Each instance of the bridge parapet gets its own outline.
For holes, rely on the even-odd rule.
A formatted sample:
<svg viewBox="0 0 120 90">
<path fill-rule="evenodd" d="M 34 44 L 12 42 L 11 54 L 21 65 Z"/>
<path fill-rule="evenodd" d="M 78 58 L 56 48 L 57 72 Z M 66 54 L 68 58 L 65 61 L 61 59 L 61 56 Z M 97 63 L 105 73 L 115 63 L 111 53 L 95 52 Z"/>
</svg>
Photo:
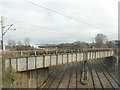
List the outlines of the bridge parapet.
<svg viewBox="0 0 120 90">
<path fill-rule="evenodd" d="M 5 61 L 6 68 L 12 67 L 14 70 L 19 72 L 22 71 L 32 70 L 42 68 L 53 66 L 59 65 L 66 64 L 74 62 L 78 62 L 88 60 L 98 59 L 112 56 L 114 55 L 114 50 L 112 49 L 85 49 L 83 50 L 78 50 L 74 52 L 75 51 L 71 51 L 67 52 L 67 51 L 63 53 L 59 53 L 47 54 L 35 55 L 31 56 L 17 57 L 6 58 Z"/>
<path fill-rule="evenodd" d="M 93 51 L 91 52 L 104 51 L 110 51 L 114 49 L 111 48 L 96 48 L 92 49 L 82 49 L 68 50 L 60 50 L 46 51 L 38 50 L 24 51 L 5 51 L 4 53 L 6 58 L 16 58 L 14 57 L 18 58 L 16 57 L 22 57 L 35 56 L 44 55 L 57 54 L 62 54 L 63 53 L 64 54 L 69 53 L 73 53 L 86 52 Z"/>
</svg>

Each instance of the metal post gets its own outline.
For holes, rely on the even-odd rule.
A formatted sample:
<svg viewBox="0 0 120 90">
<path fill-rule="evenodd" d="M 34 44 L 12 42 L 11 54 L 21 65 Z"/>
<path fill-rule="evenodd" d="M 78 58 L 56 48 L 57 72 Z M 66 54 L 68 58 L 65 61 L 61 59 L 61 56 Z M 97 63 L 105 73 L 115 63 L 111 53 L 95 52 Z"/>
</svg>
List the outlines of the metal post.
<svg viewBox="0 0 120 90">
<path fill-rule="evenodd" d="M 50 56 L 50 67 L 51 65 L 51 54 Z"/>
<path fill-rule="evenodd" d="M 45 67 L 45 54 L 43 57 L 43 67 Z"/>
<path fill-rule="evenodd" d="M 67 63 L 69 63 L 69 54 L 67 54 Z"/>
<path fill-rule="evenodd" d="M 88 60 L 88 51 L 86 51 L 86 60 Z"/>
<path fill-rule="evenodd" d="M 85 85 L 88 84 L 88 78 L 87 65 L 87 61 L 84 61 L 84 65 L 82 74 L 81 83 Z"/>
<path fill-rule="evenodd" d="M 37 70 L 37 57 L 35 55 L 35 67 Z"/>
<path fill-rule="evenodd" d="M 3 24 L 4 20 L 4 18 L 5 17 L 1 16 L 1 24 L 2 36 L 1 46 L 3 51 L 5 51 L 5 46 L 4 37 L 4 33 L 3 35 L 4 31 L 4 22 Z"/>
<path fill-rule="evenodd" d="M 76 63 L 77 61 L 77 52 L 76 54 Z"/>
<path fill-rule="evenodd" d="M 108 49 L 107 51 L 107 58 L 108 56 Z"/>
<path fill-rule="evenodd" d="M 11 71 L 12 66 L 11 61 L 11 57 L 9 60 L 9 67 Z"/>
<path fill-rule="evenodd" d="M 100 49 L 100 58 L 102 58 L 102 53 Z"/>
<path fill-rule="evenodd" d="M 4 16 L 1 16 L 1 24 L 2 36 L 1 45 L 2 51 L 5 51 L 5 42 L 4 38 L 5 34 L 9 29 L 10 31 L 10 29 L 13 24 L 12 23 L 6 31 L 4 31 L 5 26 L 4 25 Z M 17 29 L 12 29 L 15 30 Z"/>
<path fill-rule="evenodd" d="M 84 80 L 87 80 L 87 61 L 84 61 Z"/>
<path fill-rule="evenodd" d="M 98 57 L 98 51 L 96 49 L 96 60 Z"/>
<path fill-rule="evenodd" d="M 26 59 L 26 70 L 28 70 L 28 56 Z"/>
<path fill-rule="evenodd" d="M 58 65 L 58 55 L 56 53 L 56 65 Z"/>
<path fill-rule="evenodd" d="M 2 59 L 3 61 L 2 56 L 2 52 L 0 50 L 0 89 L 2 90 L 2 73 L 3 75 L 2 68 L 3 70 L 4 71 L 3 67 L 3 63 Z"/>
<path fill-rule="evenodd" d="M 93 51 L 91 49 L 91 61 L 93 58 Z"/>
<path fill-rule="evenodd" d="M 16 57 L 16 71 L 18 71 L 18 59 Z"/>
<path fill-rule="evenodd" d="M 91 49 L 90 51 L 90 61 L 91 59 Z"/>
<path fill-rule="evenodd" d="M 62 55 L 62 65 L 63 63 L 63 53 Z"/>
<path fill-rule="evenodd" d="M 83 50 L 83 61 L 85 61 L 85 52 Z"/>
<path fill-rule="evenodd" d="M 23 54 L 21 50 L 20 52 L 20 56 L 23 56 Z"/>
<path fill-rule="evenodd" d="M 96 58 L 96 50 L 95 52 L 95 60 Z"/>
<path fill-rule="evenodd" d="M 37 55 L 35 50 L 35 57 Z"/>
</svg>

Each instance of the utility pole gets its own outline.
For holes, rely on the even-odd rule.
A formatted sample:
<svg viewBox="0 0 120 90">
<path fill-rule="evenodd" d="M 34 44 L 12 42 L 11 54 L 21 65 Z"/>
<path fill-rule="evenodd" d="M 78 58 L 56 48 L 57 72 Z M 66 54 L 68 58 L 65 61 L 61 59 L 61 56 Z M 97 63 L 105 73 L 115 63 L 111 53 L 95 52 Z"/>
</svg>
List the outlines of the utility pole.
<svg viewBox="0 0 120 90">
<path fill-rule="evenodd" d="M 5 47 L 4 38 L 4 16 L 1 16 L 1 24 L 2 34 L 2 38 L 1 43 L 2 51 L 5 51 Z"/>
<path fill-rule="evenodd" d="M 2 34 L 2 38 L 1 43 L 2 51 L 5 51 L 5 33 L 6 35 L 7 31 L 12 30 L 17 30 L 15 29 L 10 29 L 12 25 L 13 27 L 13 24 L 5 26 L 4 25 L 4 16 L 1 16 L 1 26 Z M 6 28 L 4 27 L 8 27 L 7 30 L 3 30 Z"/>
</svg>

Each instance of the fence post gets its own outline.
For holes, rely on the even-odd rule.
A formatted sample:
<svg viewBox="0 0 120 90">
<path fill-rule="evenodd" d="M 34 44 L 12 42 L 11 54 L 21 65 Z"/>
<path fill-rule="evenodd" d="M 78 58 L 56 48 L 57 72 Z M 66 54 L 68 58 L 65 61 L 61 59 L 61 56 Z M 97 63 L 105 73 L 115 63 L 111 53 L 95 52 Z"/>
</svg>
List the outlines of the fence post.
<svg viewBox="0 0 120 90">
<path fill-rule="evenodd" d="M 20 52 L 20 56 L 23 56 L 23 54 L 21 50 Z"/>
<path fill-rule="evenodd" d="M 26 57 L 26 70 L 28 70 L 28 57 Z"/>
<path fill-rule="evenodd" d="M 76 53 L 76 63 L 77 61 L 77 51 Z"/>
<path fill-rule="evenodd" d="M 69 54 L 67 54 L 67 63 L 69 63 Z"/>
<path fill-rule="evenodd" d="M 87 80 L 87 61 L 84 61 L 84 80 Z"/>
<path fill-rule="evenodd" d="M 45 54 L 43 57 L 43 67 L 45 67 Z"/>
<path fill-rule="evenodd" d="M 37 70 L 37 57 L 35 55 L 35 67 Z"/>
<path fill-rule="evenodd" d="M 35 51 L 35 57 L 36 55 L 36 49 Z"/>
<path fill-rule="evenodd" d="M 94 51 L 95 55 L 95 60 L 96 58 L 96 50 Z"/>
<path fill-rule="evenodd" d="M 62 55 L 62 65 L 63 63 L 63 53 Z"/>
<path fill-rule="evenodd" d="M 51 54 L 50 56 L 50 67 L 51 65 Z"/>
<path fill-rule="evenodd" d="M 56 53 L 56 65 L 58 65 L 58 55 Z"/>
<path fill-rule="evenodd" d="M 90 60 L 92 60 L 92 50 L 90 50 Z"/>
<path fill-rule="evenodd" d="M 16 71 L 18 71 L 18 59 L 16 57 Z"/>
</svg>

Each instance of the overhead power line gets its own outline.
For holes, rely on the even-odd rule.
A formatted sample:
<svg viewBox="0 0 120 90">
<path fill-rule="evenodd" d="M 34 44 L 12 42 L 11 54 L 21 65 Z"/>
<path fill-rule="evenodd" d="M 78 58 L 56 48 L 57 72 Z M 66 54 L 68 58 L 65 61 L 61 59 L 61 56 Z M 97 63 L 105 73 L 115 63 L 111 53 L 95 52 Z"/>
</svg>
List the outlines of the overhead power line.
<svg viewBox="0 0 120 90">
<path fill-rule="evenodd" d="M 100 29 L 100 28 L 90 24 L 77 19 L 70 16 L 64 14 L 56 11 L 43 6 L 39 4 L 37 4 L 27 0 L 23 0 L 29 3 L 39 7 L 47 10 L 60 15 L 68 18 L 78 22 L 89 26 L 93 28 Z"/>
<path fill-rule="evenodd" d="M 14 19 L 8 18 L 4 18 L 6 19 L 14 21 L 20 23 L 29 25 L 36 26 L 40 28 L 50 29 L 52 28 L 42 27 L 44 26 L 35 25 L 25 22 Z"/>
<path fill-rule="evenodd" d="M 18 29 L 18 32 L 20 28 L 20 31 L 21 31 L 21 29 L 27 32 L 31 31 L 31 32 L 36 32 L 36 33 L 39 33 L 38 31 L 39 31 L 37 28 L 36 31 L 31 30 L 27 29 L 25 27 L 21 27 L 21 26 L 16 26 L 17 29 Z M 50 34 L 50 33 L 57 33 L 60 34 L 64 32 L 60 32 L 60 31 L 46 31 L 46 30 L 39 30 L 43 32 L 40 32 L 40 33 L 47 33 L 47 34 Z M 65 31 L 64 33 L 66 33 Z M 35 29 L 34 29 L 35 30 Z M 37 32 L 36 32 L 37 31 Z"/>
<path fill-rule="evenodd" d="M 8 20 L 12 20 L 12 24 L 14 20 L 15 22 L 20 23 L 18 25 L 16 24 L 14 26 L 19 26 L 24 28 L 26 28 L 26 27 L 28 28 L 31 27 L 31 28 L 36 28 L 39 29 L 40 31 L 48 32 L 49 30 L 51 32 L 61 33 L 61 30 L 60 29 L 50 28 L 49 27 L 39 26 L 39 25 L 30 24 L 30 23 L 24 22 L 19 20 L 13 19 L 12 18 L 3 18 Z M 67 33 L 66 32 L 62 30 L 62 32 Z M 34 29 L 35 31 L 36 29 Z M 47 31 L 44 30 L 47 30 Z M 22 24 L 24 24 L 22 25 Z M 40 29 L 40 28 L 42 28 Z M 7 21 L 8 22 L 8 21 Z M 24 25 L 24 26 L 23 25 Z"/>
<path fill-rule="evenodd" d="M 18 23 L 25 24 L 23 25 L 35 26 L 36 27 L 37 26 L 39 28 L 50 30 L 58 30 L 58 29 L 46 27 L 33 24 L 32 24 L 18 20 L 10 18 L 3 18 L 5 19 L 14 21 Z"/>
</svg>

